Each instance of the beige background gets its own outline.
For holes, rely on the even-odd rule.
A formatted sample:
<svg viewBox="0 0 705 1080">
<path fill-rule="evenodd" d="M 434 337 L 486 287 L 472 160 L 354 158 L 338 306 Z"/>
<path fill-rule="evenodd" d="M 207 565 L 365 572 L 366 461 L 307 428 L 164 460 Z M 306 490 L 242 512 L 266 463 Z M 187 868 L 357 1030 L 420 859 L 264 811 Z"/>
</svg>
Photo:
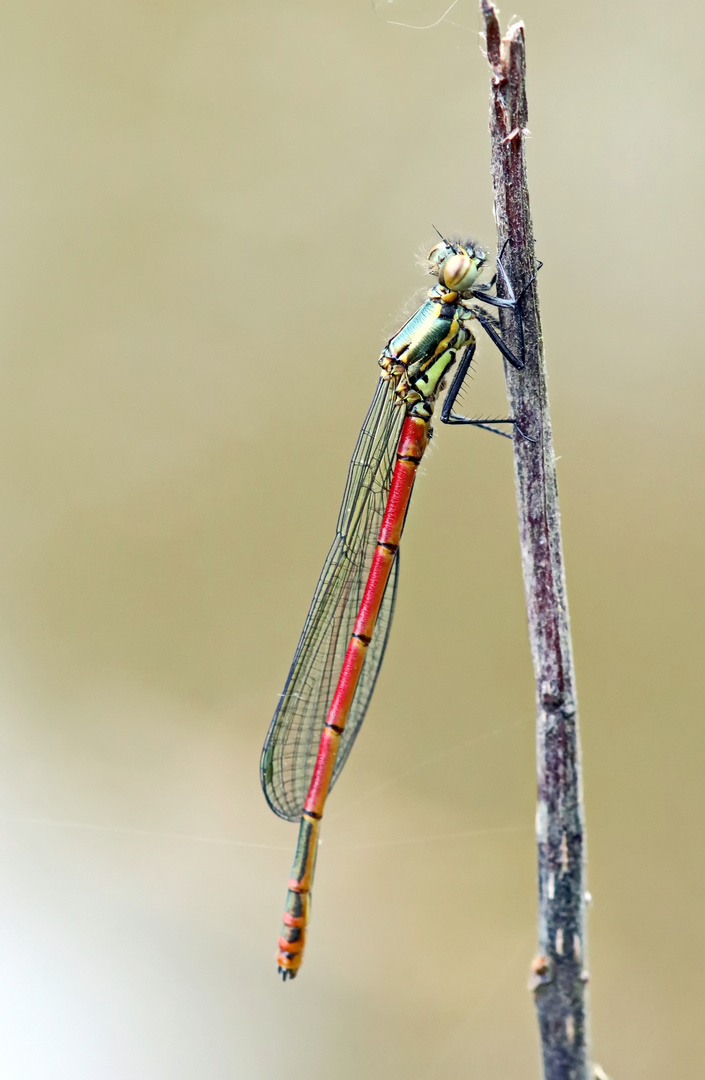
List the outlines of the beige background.
<svg viewBox="0 0 705 1080">
<path fill-rule="evenodd" d="M 0 395 L 0 1076 L 13 1080 L 433 1080 L 537 1077 L 537 1039 L 526 978 L 535 943 L 533 705 L 508 443 L 476 431 L 439 430 L 419 481 L 404 543 L 399 605 L 389 653 L 361 740 L 329 805 L 306 966 L 296 984 L 278 983 L 272 963 L 296 829 L 271 815 L 258 788 L 258 755 L 332 531 L 350 452 L 376 380 L 376 357 L 422 280 L 413 253 L 433 242 L 432 224 L 494 240 L 488 175 L 487 78 L 474 2 L 460 0 L 444 25 L 424 32 L 387 23 L 433 23 L 446 3 L 83 0 L 7 2 L 0 17 L 0 268 L 2 384 Z M 704 1039 L 702 416 L 703 5 L 686 2 L 668 23 L 662 3 L 523 1 L 530 61 L 530 173 L 561 492 L 583 731 L 592 904 L 590 936 L 595 1057 L 616 1080 L 660 1080 L 701 1074 Z M 475 414 L 503 409 L 500 363 L 485 339 L 466 407 Z"/>
</svg>

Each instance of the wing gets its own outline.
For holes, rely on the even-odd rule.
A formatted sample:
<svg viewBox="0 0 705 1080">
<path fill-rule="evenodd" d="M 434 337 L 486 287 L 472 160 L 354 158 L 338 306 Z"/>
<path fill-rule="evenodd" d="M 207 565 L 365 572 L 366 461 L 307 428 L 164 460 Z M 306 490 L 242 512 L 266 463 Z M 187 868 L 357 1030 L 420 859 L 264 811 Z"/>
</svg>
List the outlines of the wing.
<svg viewBox="0 0 705 1080">
<path fill-rule="evenodd" d="M 269 806 L 281 817 L 291 821 L 300 818 L 317 755 L 321 733 L 342 666 L 375 549 L 395 462 L 395 455 L 405 411 L 396 405 L 393 384 L 380 379 L 351 460 L 334 540 L 323 567 L 285 685 L 265 741 L 261 762 L 261 781 Z M 393 566 L 340 746 L 333 775 L 333 783 L 344 765 L 368 706 L 385 650 L 394 606 L 398 573 L 398 556 Z"/>
</svg>

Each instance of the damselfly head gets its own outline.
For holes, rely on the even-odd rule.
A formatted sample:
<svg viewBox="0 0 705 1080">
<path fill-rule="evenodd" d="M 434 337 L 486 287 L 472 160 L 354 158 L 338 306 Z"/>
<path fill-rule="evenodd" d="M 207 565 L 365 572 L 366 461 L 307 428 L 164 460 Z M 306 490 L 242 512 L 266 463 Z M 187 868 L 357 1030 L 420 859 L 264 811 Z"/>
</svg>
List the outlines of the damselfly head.
<svg viewBox="0 0 705 1080">
<path fill-rule="evenodd" d="M 429 272 L 438 278 L 441 284 L 450 290 L 461 294 L 471 289 L 482 270 L 487 259 L 487 252 L 471 241 L 451 241 L 443 239 L 439 244 L 435 245 L 428 256 Z"/>
</svg>

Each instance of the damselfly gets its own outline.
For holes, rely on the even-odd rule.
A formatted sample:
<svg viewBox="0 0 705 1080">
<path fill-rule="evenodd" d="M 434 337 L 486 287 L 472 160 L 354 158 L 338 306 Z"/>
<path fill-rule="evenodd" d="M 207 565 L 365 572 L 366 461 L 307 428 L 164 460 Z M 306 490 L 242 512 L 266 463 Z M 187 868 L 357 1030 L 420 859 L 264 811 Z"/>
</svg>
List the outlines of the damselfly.
<svg viewBox="0 0 705 1080">
<path fill-rule="evenodd" d="M 521 329 L 518 303 L 500 259 L 496 262 L 509 298 L 499 298 L 477 280 L 486 263 L 488 254 L 473 241 L 441 239 L 428 256 L 428 271 L 438 279 L 417 311 L 388 343 L 378 361 L 383 371 L 352 456 L 333 544 L 325 562 L 279 703 L 266 737 L 261 760 L 261 781 L 268 804 L 278 816 L 301 824 L 279 941 L 278 966 L 284 980 L 295 977 L 302 961 L 320 827 L 326 796 L 345 764 L 368 707 L 386 647 L 394 608 L 399 566 L 398 548 L 417 470 L 431 434 L 431 417 L 448 371 L 458 365 L 441 410 L 443 424 L 515 424 L 514 419 L 475 421 L 452 412 L 477 344 L 469 324 L 477 319 L 508 362 L 520 370 L 524 365 L 501 339 L 496 319 L 480 305 L 511 308 Z"/>
</svg>

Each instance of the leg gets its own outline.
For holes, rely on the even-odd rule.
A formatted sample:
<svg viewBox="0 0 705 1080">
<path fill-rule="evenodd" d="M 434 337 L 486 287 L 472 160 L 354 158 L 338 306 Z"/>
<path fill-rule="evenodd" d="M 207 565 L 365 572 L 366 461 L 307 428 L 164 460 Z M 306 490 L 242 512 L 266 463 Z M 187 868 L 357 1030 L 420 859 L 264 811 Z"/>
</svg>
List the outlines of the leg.
<svg viewBox="0 0 705 1080">
<path fill-rule="evenodd" d="M 465 423 L 469 422 L 464 418 L 452 413 L 452 408 L 460 391 L 470 367 L 476 347 L 474 339 L 467 347 L 463 353 L 442 406 L 440 419 L 444 424 Z"/>
<path fill-rule="evenodd" d="M 493 322 L 488 316 L 478 310 L 474 314 L 496 346 L 508 362 L 518 370 L 523 370 L 525 366 L 523 359 L 518 359 L 505 343 L 500 335 L 494 327 Z M 523 331 L 520 313 L 515 309 L 522 353 L 523 355 Z"/>
<path fill-rule="evenodd" d="M 511 282 L 502 263 L 502 258 L 509 242 L 508 238 L 507 238 L 497 259 L 497 266 L 502 277 L 510 299 L 511 300 L 516 302 L 515 296 Z"/>
<path fill-rule="evenodd" d="M 450 425 L 469 425 L 476 426 L 508 438 L 512 437 L 506 433 L 498 430 L 490 425 L 497 424 L 513 424 L 518 432 L 528 441 L 532 442 L 536 441 L 524 433 L 516 420 L 508 418 L 489 418 L 485 420 L 470 419 L 453 412 L 451 412 L 469 370 L 475 351 L 475 344 L 473 341 L 466 349 L 460 361 L 442 406 L 440 418 L 442 423 Z"/>
<path fill-rule="evenodd" d="M 514 426 L 524 440 L 534 444 L 539 440 L 526 434 L 520 426 L 517 420 L 510 418 L 501 418 L 471 419 L 459 416 L 457 414 L 451 413 L 447 420 L 441 415 L 441 421 L 450 425 L 459 424 L 475 426 L 499 435 L 503 437 L 511 439 L 513 437 L 491 425 L 500 424 L 506 424 Z"/>
<path fill-rule="evenodd" d="M 488 290 L 496 285 L 497 275 L 497 271 L 495 271 L 489 283 L 478 285 L 477 288 L 481 290 Z M 507 237 L 504 243 L 501 251 L 496 262 L 501 262 L 505 251 L 509 241 Z"/>
<path fill-rule="evenodd" d="M 497 265 L 505 283 L 510 299 L 514 299 L 514 292 L 509 278 L 501 261 L 508 243 L 508 238 L 504 244 L 501 252 L 497 259 Z M 521 300 L 525 293 L 537 276 L 544 263 L 539 261 L 535 271 L 522 289 L 519 295 L 516 299 L 517 304 Z"/>
<path fill-rule="evenodd" d="M 543 264 L 539 262 L 535 272 L 516 297 L 509 277 L 503 265 L 502 258 L 509 242 L 507 238 L 496 261 L 498 271 L 502 278 L 508 295 L 507 299 L 488 294 L 484 286 L 479 286 L 472 290 L 472 296 L 481 302 L 491 306 L 513 310 L 515 317 L 520 346 L 521 361 L 517 358 L 496 333 L 496 323 L 486 315 L 481 315 L 476 309 L 474 313 L 504 357 L 518 370 L 522 370 L 525 365 L 523 359 L 524 353 L 523 330 L 520 307 L 520 303 L 527 290 L 535 279 Z"/>
<path fill-rule="evenodd" d="M 516 324 L 520 347 L 521 359 L 515 356 L 496 331 L 495 326 L 495 321 L 479 309 L 474 309 L 473 312 L 503 356 L 510 363 L 518 370 L 522 370 L 526 366 L 523 359 L 524 351 L 523 328 L 520 309 L 520 302 L 524 289 L 519 298 L 516 297 L 510 280 L 503 266 L 502 257 L 509 241 L 506 240 L 496 261 L 498 270 L 502 277 L 508 296 L 507 300 L 488 293 L 480 287 L 472 290 L 473 297 L 481 302 L 494 307 L 508 309 L 513 312 Z"/>
<path fill-rule="evenodd" d="M 544 265 L 542 261 L 539 261 L 535 271 L 530 278 L 522 290 L 517 300 L 520 301 L 529 287 L 537 277 L 540 270 Z"/>
<path fill-rule="evenodd" d="M 515 309 L 517 306 L 517 299 L 504 299 L 480 290 L 479 287 L 472 290 L 472 295 L 477 299 L 489 305 L 500 308 L 506 308 Z"/>
</svg>

